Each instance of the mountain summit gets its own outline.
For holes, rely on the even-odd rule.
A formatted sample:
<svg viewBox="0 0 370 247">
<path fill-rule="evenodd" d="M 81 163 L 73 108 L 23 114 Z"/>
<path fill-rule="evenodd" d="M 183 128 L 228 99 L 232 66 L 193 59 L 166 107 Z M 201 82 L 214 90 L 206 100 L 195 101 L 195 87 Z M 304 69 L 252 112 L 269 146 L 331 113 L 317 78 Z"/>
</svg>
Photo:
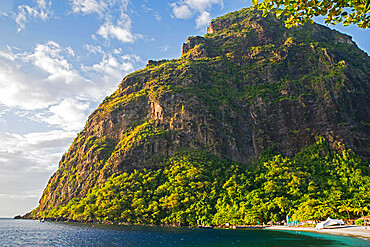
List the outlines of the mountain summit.
<svg viewBox="0 0 370 247">
<path fill-rule="evenodd" d="M 285 28 L 284 22 L 271 16 L 263 17 L 261 12 L 249 9 L 242 9 L 211 21 L 206 36 L 189 37 L 183 45 L 181 59 L 149 61 L 146 67 L 127 76 L 112 95 L 106 98 L 90 116 L 84 128 L 78 135 L 69 149 L 62 157 L 57 171 L 51 178 L 40 200 L 40 205 L 31 213 L 32 217 L 53 215 L 52 210 L 88 197 L 95 188 L 102 188 L 116 177 L 149 172 L 163 171 L 175 156 L 182 152 L 207 153 L 203 161 L 196 155 L 198 161 L 218 164 L 226 161 L 239 167 L 248 167 L 263 154 L 267 152 L 278 153 L 286 157 L 292 157 L 311 145 L 316 145 L 319 137 L 327 141 L 327 152 L 340 153 L 350 149 L 364 160 L 369 160 L 370 116 L 369 94 L 370 57 L 359 49 L 349 36 L 317 24 L 309 24 L 290 29 Z M 224 170 L 220 164 L 217 169 Z M 91 215 L 84 218 L 94 219 Z M 122 212 L 126 209 L 121 205 Z"/>
</svg>

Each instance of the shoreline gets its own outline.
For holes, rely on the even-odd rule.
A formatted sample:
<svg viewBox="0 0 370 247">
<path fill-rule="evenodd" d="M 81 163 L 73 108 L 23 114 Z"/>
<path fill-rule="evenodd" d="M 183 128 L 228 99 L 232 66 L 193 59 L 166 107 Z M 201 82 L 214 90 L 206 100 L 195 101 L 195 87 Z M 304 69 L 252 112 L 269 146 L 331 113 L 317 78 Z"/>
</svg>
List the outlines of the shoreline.
<svg viewBox="0 0 370 247">
<path fill-rule="evenodd" d="M 149 224 L 136 224 L 124 222 L 115 222 L 93 221 L 83 221 L 54 219 L 46 218 L 45 222 L 46 221 L 52 222 L 73 223 L 91 224 L 114 225 L 124 225 L 128 226 L 132 225 L 149 226 L 175 227 L 197 228 L 218 229 L 244 229 L 248 228 L 259 229 L 273 230 L 282 231 L 294 231 L 298 232 L 303 231 L 317 233 L 334 235 L 338 235 L 352 237 L 360 238 L 365 240 L 370 241 L 370 226 L 345 225 L 343 226 L 330 227 L 322 229 L 317 229 L 313 227 L 300 227 L 278 226 L 263 226 L 259 225 L 253 226 L 232 226 L 228 227 L 216 226 L 188 226 L 165 224 L 161 225 Z M 38 219 L 24 218 L 20 219 L 32 220 L 36 220 Z"/>
<path fill-rule="evenodd" d="M 271 230 L 272 230 L 295 231 L 297 232 L 302 231 L 303 231 L 326 234 L 337 235 L 353 237 L 355 237 L 363 239 L 370 241 L 370 226 L 363 226 L 349 225 L 345 225 L 347 226 L 332 227 L 321 229 L 317 229 L 309 227 L 299 227 L 277 226 L 273 226 L 267 227 L 264 229 Z"/>
</svg>

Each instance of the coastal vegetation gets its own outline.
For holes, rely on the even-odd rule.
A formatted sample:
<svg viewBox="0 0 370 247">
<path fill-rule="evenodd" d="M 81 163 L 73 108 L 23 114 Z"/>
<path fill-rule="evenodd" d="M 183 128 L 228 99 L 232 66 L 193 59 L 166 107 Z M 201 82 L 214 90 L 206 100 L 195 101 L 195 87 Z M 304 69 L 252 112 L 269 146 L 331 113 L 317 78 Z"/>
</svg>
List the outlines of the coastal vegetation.
<svg viewBox="0 0 370 247">
<path fill-rule="evenodd" d="M 135 170 L 132 174 L 125 173 L 112 176 L 104 183 L 91 189 L 84 198 L 71 200 L 68 204 L 59 206 L 47 212 L 39 212 L 40 217 L 61 217 L 81 221 L 102 221 L 147 224 L 194 225 L 223 225 L 227 223 L 234 225 L 256 224 L 271 221 L 281 221 L 288 215 L 296 215 L 297 220 L 322 220 L 328 217 L 341 218 L 352 218 L 365 215 L 370 211 L 370 166 L 349 150 L 345 150 L 339 153 L 330 150 L 328 142 L 318 136 L 316 143 L 307 147 L 292 157 L 285 157 L 269 149 L 250 166 L 219 158 L 209 152 L 191 149 L 184 149 L 169 157 L 164 157 L 157 170 Z"/>
</svg>

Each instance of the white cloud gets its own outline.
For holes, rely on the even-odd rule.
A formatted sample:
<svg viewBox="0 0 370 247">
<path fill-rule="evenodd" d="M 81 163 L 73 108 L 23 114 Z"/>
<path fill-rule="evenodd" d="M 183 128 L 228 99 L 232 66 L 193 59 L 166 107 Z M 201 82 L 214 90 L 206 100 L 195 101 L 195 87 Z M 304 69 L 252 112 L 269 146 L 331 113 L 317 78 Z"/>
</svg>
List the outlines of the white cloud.
<svg viewBox="0 0 370 247">
<path fill-rule="evenodd" d="M 156 12 L 153 14 L 154 16 L 157 21 L 161 21 L 162 19 L 162 18 L 158 12 Z"/>
<path fill-rule="evenodd" d="M 87 44 L 86 45 L 85 43 L 84 48 L 89 51 L 89 53 L 95 54 L 99 53 L 103 54 L 104 53 L 101 47 L 102 46 L 98 46 Z"/>
<path fill-rule="evenodd" d="M 21 72 L 20 69 L 20 65 L 16 62 L 11 62 L 1 59 L 0 60 L 0 103 L 4 104 L 4 105 L 13 107 L 16 106 L 26 109 L 32 109 L 43 108 L 49 104 L 50 104 L 56 101 L 49 95 L 44 94 L 44 85 L 43 81 L 39 81 L 30 74 L 28 75 L 26 70 Z"/>
<path fill-rule="evenodd" d="M 153 12 L 153 9 L 146 6 L 146 4 L 142 4 L 141 6 L 145 12 L 145 13 L 149 13 L 151 12 L 157 21 L 161 21 L 162 19 L 162 18 L 158 12 Z"/>
<path fill-rule="evenodd" d="M 141 58 L 139 56 L 132 54 L 127 54 L 122 56 L 121 55 L 122 60 L 133 61 L 139 62 L 143 62 Z"/>
<path fill-rule="evenodd" d="M 7 50 L 2 51 L 1 49 L 0 52 L 0 57 L 2 57 L 8 60 L 14 61 L 15 60 L 17 56 L 15 54 L 14 55 L 10 46 L 7 46 Z"/>
<path fill-rule="evenodd" d="M 196 27 L 199 28 L 200 28 L 207 25 L 211 20 L 212 19 L 210 13 L 206 11 L 204 11 L 201 15 L 196 18 Z"/>
<path fill-rule="evenodd" d="M 70 56 L 71 52 L 71 48 L 62 46 L 56 42 L 51 41 L 37 45 L 34 51 L 28 52 L 14 51 L 10 48 L 0 50 L 0 102 L 7 107 L 13 107 L 30 110 L 39 109 L 44 109 L 61 104 L 65 98 L 73 98 L 82 102 L 80 98 L 87 99 L 91 102 L 98 102 L 103 99 L 106 95 L 112 93 L 124 76 L 134 69 L 134 64 L 141 61 L 139 57 L 132 55 L 123 55 L 121 49 L 114 49 L 111 51 L 103 51 L 100 46 L 85 45 L 85 48 L 91 53 L 101 56 L 101 60 L 95 63 L 88 65 L 81 63 L 80 57 Z M 73 64 L 79 64 L 80 68 L 74 68 Z"/>
<path fill-rule="evenodd" d="M 101 26 L 97 32 L 97 34 L 101 35 L 103 38 L 108 39 L 111 37 L 119 40 L 122 42 L 127 43 L 125 42 L 132 43 L 134 42 L 134 37 L 130 30 L 125 29 L 119 26 L 113 25 L 112 23 L 106 22 Z"/>
<path fill-rule="evenodd" d="M 97 45 L 85 44 L 84 47 L 89 53 L 94 54 L 101 54 L 106 55 L 109 54 L 105 52 L 101 47 L 102 46 Z M 122 52 L 122 48 L 116 48 L 111 51 L 112 54 L 121 54 Z"/>
<path fill-rule="evenodd" d="M 19 194 L 0 194 L 0 198 L 5 199 L 20 199 L 27 198 L 31 197 L 32 198 L 41 196 L 38 194 L 40 193 L 34 194 L 21 193 Z"/>
<path fill-rule="evenodd" d="M 76 132 L 60 131 L 48 131 L 46 132 L 34 132 L 21 135 L 13 133 L 0 134 L 0 202 L 3 216 L 13 216 L 17 214 L 23 214 L 31 210 L 32 208 L 37 206 L 37 202 L 41 196 L 42 192 L 45 187 L 48 180 L 52 174 L 58 168 L 58 162 L 73 140 L 76 135 Z M 24 205 L 12 205 L 13 199 L 17 199 L 17 203 L 24 203 Z"/>
<path fill-rule="evenodd" d="M 105 54 L 100 62 L 91 66 L 82 66 L 83 71 L 90 74 L 94 78 L 96 78 L 96 81 L 102 80 L 106 81 L 107 80 L 113 80 L 117 82 L 121 81 L 124 74 L 126 74 L 134 69 L 133 62 L 141 60 L 136 56 L 131 56 L 129 55 L 121 56 L 121 60 L 115 57 L 111 54 Z M 110 94 L 111 92 L 114 90 L 110 90 Z"/>
<path fill-rule="evenodd" d="M 74 13 L 79 14 L 79 13 L 84 15 L 87 14 L 93 14 L 95 13 L 102 17 L 104 17 L 111 9 L 115 9 L 126 10 L 129 0 L 70 0 L 71 5 L 73 14 Z"/>
<path fill-rule="evenodd" d="M 38 7 L 44 9 L 46 8 L 47 4 L 52 4 L 49 2 L 47 3 L 46 0 L 37 0 Z"/>
<path fill-rule="evenodd" d="M 191 7 L 193 9 L 199 11 L 197 12 L 202 12 L 206 10 L 211 8 L 213 4 L 218 4 L 222 6 L 223 6 L 223 1 L 221 0 L 186 0 L 185 3 Z"/>
<path fill-rule="evenodd" d="M 149 7 L 148 8 L 146 4 L 142 4 L 141 6 L 144 10 L 145 12 L 149 12 L 153 10 L 153 9 Z"/>
<path fill-rule="evenodd" d="M 175 3 L 171 4 L 172 9 L 174 14 L 176 18 L 185 19 L 191 18 L 193 14 L 192 11 L 189 6 L 185 4 L 181 5 L 179 5 Z"/>
<path fill-rule="evenodd" d="M 5 114 L 11 110 L 7 108 L 5 108 L 3 110 L 3 106 L 0 105 L 0 118 L 2 118 L 4 114 Z"/>
<path fill-rule="evenodd" d="M 10 48 L 0 51 L 0 103 L 12 110 L 19 117 L 25 117 L 31 120 L 47 124 L 51 127 L 71 131 L 77 131 L 81 129 L 93 107 L 99 103 L 104 97 L 112 93 L 125 75 L 134 70 L 134 64 L 142 62 L 139 56 L 131 54 L 122 54 L 122 49 L 114 49 L 110 51 L 103 51 L 100 46 L 84 45 L 88 52 L 101 56 L 101 60 L 89 65 L 81 64 L 78 70 L 73 68 L 72 64 L 74 60 L 78 59 L 76 63 L 80 64 L 80 58 L 73 56 L 65 57 L 72 52 L 69 47 L 65 48 L 52 40 L 44 44 L 38 44 L 32 52 L 15 52 Z M 19 113 L 13 109 L 20 109 Z"/>
<path fill-rule="evenodd" d="M 12 107 L 19 107 L 25 109 L 37 109 L 46 108 L 51 105 L 58 103 L 63 95 L 70 93 L 68 90 L 75 89 L 89 83 L 87 79 L 82 77 L 65 58 L 64 55 L 69 54 L 68 49 L 62 47 L 53 41 L 50 41 L 44 44 L 38 44 L 33 52 L 15 52 L 9 48 L 0 52 L 0 103 Z"/>
<path fill-rule="evenodd" d="M 48 113 L 38 114 L 37 118 L 51 125 L 59 126 L 65 130 L 70 131 L 78 131 L 82 129 L 87 119 L 87 115 L 86 113 L 89 108 L 89 103 L 72 98 L 67 98 L 62 100 L 61 104 L 51 106 L 48 110 Z"/>
<path fill-rule="evenodd" d="M 137 34 L 136 35 L 132 33 L 131 28 L 131 18 L 126 14 L 122 12 L 121 13 L 119 18 L 116 22 L 116 24 L 114 24 L 109 20 L 108 20 L 101 26 L 97 32 L 97 33 L 105 39 L 109 40 L 110 38 L 114 38 L 124 43 L 133 43 L 136 38 L 140 38 L 142 36 Z M 109 19 L 111 18 L 106 18 Z"/>
<path fill-rule="evenodd" d="M 89 0 L 75 0 L 71 1 L 72 12 L 75 13 L 80 13 L 84 15 L 87 14 L 91 14 L 95 13 L 99 15 L 100 16 L 102 16 L 108 6 L 108 5 L 105 1 Z"/>
<path fill-rule="evenodd" d="M 6 173 L 5 169 L 12 167 L 14 171 L 22 167 L 28 170 L 46 169 L 51 171 L 57 167 L 57 162 L 63 152 L 77 134 L 71 131 L 63 131 L 53 130 L 55 131 L 27 133 L 23 135 L 11 133 L 1 134 L 0 151 L 0 157 L 7 162 L 0 161 L 0 174 Z"/>
<path fill-rule="evenodd" d="M 174 3 L 170 4 L 173 13 L 176 18 L 185 19 L 189 19 L 194 15 L 198 16 L 196 18 L 196 26 L 197 28 L 201 28 L 208 24 L 211 19 L 211 15 L 210 15 L 209 11 L 215 4 L 219 5 L 223 8 L 223 0 L 181 0 Z"/>
<path fill-rule="evenodd" d="M 110 38 L 116 39 L 124 43 L 133 43 L 136 38 L 141 36 L 136 34 L 136 35 L 132 33 L 131 28 L 131 18 L 125 13 L 129 0 L 71 0 L 71 5 L 73 13 L 85 15 L 88 14 L 92 14 L 96 13 L 102 18 L 104 22 L 99 28 L 96 33 L 102 37 L 107 40 L 112 39 Z M 92 35 L 92 39 L 96 39 L 96 35 Z"/>
<path fill-rule="evenodd" d="M 1 139 L 5 141 L 0 142 L 0 152 L 5 153 L 12 154 L 27 151 L 35 151 L 39 150 L 48 149 L 54 145 L 49 144 L 61 141 L 66 141 L 67 138 L 69 140 L 77 135 L 73 132 L 69 132 L 54 130 L 47 132 L 38 132 L 28 133 L 23 135 L 17 134 L 13 134 L 9 133 L 1 135 Z M 42 157 L 39 158 L 42 159 Z"/>
<path fill-rule="evenodd" d="M 74 50 L 70 47 L 66 47 L 66 49 L 69 55 L 71 56 L 75 56 L 75 54 Z"/>
<path fill-rule="evenodd" d="M 114 54 L 118 54 L 122 53 L 122 48 L 117 48 L 119 49 L 115 49 L 111 52 Z"/>
<path fill-rule="evenodd" d="M 18 32 L 25 28 L 26 23 L 30 22 L 31 20 L 40 19 L 44 21 L 45 21 L 50 18 L 53 14 L 52 10 L 51 9 L 51 1 L 41 0 L 37 0 L 35 6 L 25 5 L 21 5 L 17 7 L 17 11 L 12 13 L 11 15 L 16 22 L 18 27 Z"/>
<path fill-rule="evenodd" d="M 26 61 L 30 61 L 36 66 L 48 73 L 49 75 L 48 80 L 61 80 L 67 83 L 71 83 L 72 81 L 80 79 L 77 71 L 73 69 L 71 64 L 65 59 L 62 53 L 71 54 L 71 48 L 69 47 L 62 49 L 60 45 L 52 41 L 50 41 L 45 44 L 38 44 L 35 49 L 34 53 L 25 56 L 22 58 Z M 73 49 L 72 52 L 73 55 Z"/>
</svg>

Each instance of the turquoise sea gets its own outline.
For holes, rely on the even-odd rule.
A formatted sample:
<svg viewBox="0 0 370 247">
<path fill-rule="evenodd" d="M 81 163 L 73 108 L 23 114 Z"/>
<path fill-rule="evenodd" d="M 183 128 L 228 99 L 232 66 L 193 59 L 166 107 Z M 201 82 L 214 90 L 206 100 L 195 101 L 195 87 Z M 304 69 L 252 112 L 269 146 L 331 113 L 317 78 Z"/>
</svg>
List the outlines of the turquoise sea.
<svg viewBox="0 0 370 247">
<path fill-rule="evenodd" d="M 45 222 L 44 223 L 31 220 L 0 219 L 0 246 L 133 246 L 158 246 L 162 247 L 171 246 L 282 246 L 286 247 L 295 246 L 370 246 L 370 241 L 348 237 L 309 233 L 299 232 L 301 233 L 292 232 L 250 229 L 240 229 L 236 230 L 220 229 L 200 229 L 165 227 L 135 226 L 123 226 L 73 223 Z"/>
</svg>

